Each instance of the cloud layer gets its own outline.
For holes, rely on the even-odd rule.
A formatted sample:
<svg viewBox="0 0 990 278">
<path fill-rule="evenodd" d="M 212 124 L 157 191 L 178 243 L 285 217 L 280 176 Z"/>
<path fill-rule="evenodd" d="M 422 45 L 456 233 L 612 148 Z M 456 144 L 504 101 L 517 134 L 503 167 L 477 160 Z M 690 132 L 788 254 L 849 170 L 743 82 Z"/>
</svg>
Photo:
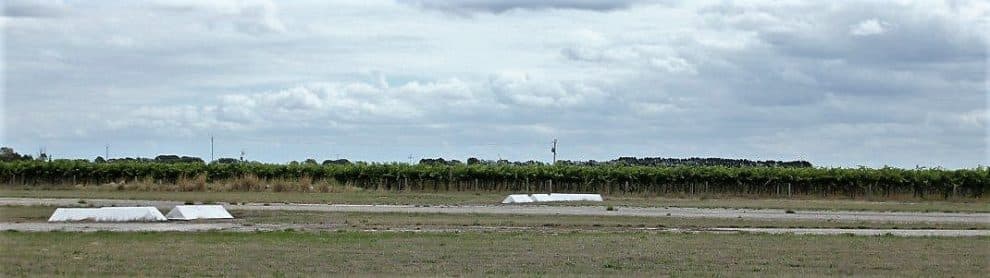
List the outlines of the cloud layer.
<svg viewBox="0 0 990 278">
<path fill-rule="evenodd" d="M 849 166 L 868 165 L 971 167 L 988 164 L 988 61 L 990 4 L 980 1 L 869 1 L 861 2 L 749 1 L 742 3 L 718 1 L 371 1 L 355 3 L 232 1 L 74 2 L 6 2 L 3 19 L 5 67 L 2 144 L 29 151 L 42 146 L 62 157 L 96 157 L 110 143 L 119 155 L 151 156 L 161 152 L 209 156 L 208 137 L 221 138 L 220 155 L 233 155 L 246 148 L 250 158 L 272 161 L 341 157 L 395 162 L 425 156 L 506 158 L 515 160 L 548 159 L 546 143 L 560 137 L 563 159 L 608 159 L 620 156 L 714 156 L 759 159 L 806 159 L 821 165 Z"/>
</svg>

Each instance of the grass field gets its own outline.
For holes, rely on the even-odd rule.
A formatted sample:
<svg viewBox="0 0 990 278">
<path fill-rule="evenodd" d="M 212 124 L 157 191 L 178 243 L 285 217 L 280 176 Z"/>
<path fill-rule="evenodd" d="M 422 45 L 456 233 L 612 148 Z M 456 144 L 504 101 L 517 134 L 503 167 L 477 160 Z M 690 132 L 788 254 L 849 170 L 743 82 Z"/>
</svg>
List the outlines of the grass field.
<svg viewBox="0 0 990 278">
<path fill-rule="evenodd" d="M 435 193 L 407 192 L 383 192 L 371 191 L 330 193 L 270 192 L 171 192 L 125 191 L 63 190 L 26 190 L 0 189 L 0 197 L 67 198 L 87 198 L 165 200 L 199 202 L 310 203 L 357 204 L 445 205 L 488 205 L 497 204 L 509 193 L 491 192 L 457 192 Z M 961 212 L 990 212 L 990 199 L 968 199 L 960 201 L 874 201 L 839 199 L 760 199 L 733 197 L 723 197 L 713 198 L 703 197 L 695 198 L 635 195 L 607 195 L 605 203 L 593 203 L 597 205 L 628 206 L 655 206 L 721 208 L 764 208 L 808 210 L 896 211 Z M 582 203 L 556 203 L 550 205 L 582 205 Z"/>
<path fill-rule="evenodd" d="M 591 230 L 624 231 L 648 228 L 834 228 L 859 229 L 871 228 L 882 229 L 990 229 L 990 225 L 978 223 L 901 223 L 858 221 L 773 220 L 698 218 L 618 216 L 527 215 L 483 214 L 405 213 L 324 212 L 300 211 L 274 211 L 232 210 L 231 213 L 237 218 L 236 222 L 248 224 L 316 224 L 349 230 L 386 229 L 459 229 L 470 230 L 482 227 L 536 228 L 546 230 Z M 44 222 L 51 214 L 56 207 L 38 206 L 0 206 L 0 222 Z"/>
<path fill-rule="evenodd" d="M 319 233 L 297 232 L 240 233 L 32 233 L 0 232 L 0 243 L 5 249 L 0 255 L 3 277 L 67 275 L 116 276 L 166 275 L 181 276 L 319 276 L 338 274 L 383 275 L 551 275 L 599 275 L 780 276 L 850 275 L 865 276 L 982 276 L 990 266 L 990 238 L 926 238 L 774 235 L 741 234 L 733 235 L 664 233 L 600 233 L 582 232 L 551 234 L 545 233 L 396 233 L 341 232 Z"/>
</svg>

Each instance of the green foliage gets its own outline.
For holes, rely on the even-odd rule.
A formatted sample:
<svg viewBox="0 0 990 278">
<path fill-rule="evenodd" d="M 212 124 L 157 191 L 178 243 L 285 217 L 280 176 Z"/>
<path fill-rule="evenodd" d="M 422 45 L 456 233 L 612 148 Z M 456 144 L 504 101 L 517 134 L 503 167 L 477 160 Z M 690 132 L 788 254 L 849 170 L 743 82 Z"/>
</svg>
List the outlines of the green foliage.
<svg viewBox="0 0 990 278">
<path fill-rule="evenodd" d="M 432 164 L 326 163 L 322 165 L 313 163 L 276 164 L 244 163 L 227 164 L 126 162 L 96 163 L 74 160 L 59 160 L 54 162 L 32 161 L 0 162 L 0 182 L 11 184 L 45 184 L 130 182 L 150 179 L 158 183 L 176 183 L 182 179 L 205 175 L 208 182 L 251 176 L 264 180 L 280 180 L 297 181 L 305 177 L 312 182 L 330 181 L 368 189 L 391 190 L 461 191 L 474 190 L 517 191 L 593 192 L 612 193 L 627 192 L 700 194 L 709 193 L 779 195 L 800 194 L 844 195 L 848 196 L 910 194 L 920 197 L 935 195 L 939 197 L 960 196 L 979 197 L 990 190 L 990 167 L 954 170 L 923 168 L 914 169 L 884 168 L 826 168 L 688 166 L 662 167 L 609 165 L 589 166 L 567 165 L 458 164 Z"/>
</svg>

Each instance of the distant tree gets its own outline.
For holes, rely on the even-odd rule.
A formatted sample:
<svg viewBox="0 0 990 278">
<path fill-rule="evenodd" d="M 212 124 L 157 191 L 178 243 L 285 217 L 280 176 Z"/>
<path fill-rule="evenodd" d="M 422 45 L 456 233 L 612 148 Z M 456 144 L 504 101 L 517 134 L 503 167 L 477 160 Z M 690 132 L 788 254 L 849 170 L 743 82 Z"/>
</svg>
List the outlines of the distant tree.
<svg viewBox="0 0 990 278">
<path fill-rule="evenodd" d="M 180 162 L 180 157 L 176 155 L 159 155 L 154 158 L 155 163 L 156 162 L 165 163 L 173 163 Z"/>
<path fill-rule="evenodd" d="M 322 165 L 326 166 L 327 165 L 342 165 L 351 164 L 351 162 L 349 160 L 345 159 L 338 159 L 336 160 L 327 160 L 323 161 Z"/>
<path fill-rule="evenodd" d="M 430 165 L 445 165 L 447 162 L 442 158 L 438 158 L 434 159 L 430 158 L 424 158 L 419 161 L 419 164 Z"/>
<path fill-rule="evenodd" d="M 159 163 L 205 163 L 201 158 L 197 157 L 184 156 L 172 155 L 160 155 L 155 157 L 153 161 Z"/>
<path fill-rule="evenodd" d="M 99 156 L 94 159 L 94 163 L 104 163 L 108 162 L 101 156 Z"/>
<path fill-rule="evenodd" d="M 11 148 L 7 147 L 0 147 L 0 160 L 5 161 L 21 160 L 19 159 L 22 157 Z"/>
<path fill-rule="evenodd" d="M 237 159 L 233 158 L 221 158 L 217 160 L 216 163 L 221 164 L 235 164 L 241 162 Z"/>
<path fill-rule="evenodd" d="M 32 157 L 29 155 L 21 155 L 16 152 L 11 148 L 7 147 L 0 147 L 0 161 L 9 161 L 28 160 L 32 160 Z"/>
<path fill-rule="evenodd" d="M 472 165 L 481 164 L 481 162 L 478 158 L 472 157 L 467 159 L 467 163 L 468 165 Z"/>
<path fill-rule="evenodd" d="M 311 159 L 306 159 L 304 162 L 304 164 L 309 165 L 318 165 L 318 163 L 315 159 L 309 158 Z"/>
<path fill-rule="evenodd" d="M 125 157 L 121 158 L 115 158 L 109 159 L 106 161 L 110 163 L 123 162 L 155 162 L 155 160 L 147 158 L 139 157 L 131 158 L 133 157 Z"/>
<path fill-rule="evenodd" d="M 183 163 L 206 163 L 202 159 L 198 157 L 182 156 L 179 161 Z"/>
</svg>

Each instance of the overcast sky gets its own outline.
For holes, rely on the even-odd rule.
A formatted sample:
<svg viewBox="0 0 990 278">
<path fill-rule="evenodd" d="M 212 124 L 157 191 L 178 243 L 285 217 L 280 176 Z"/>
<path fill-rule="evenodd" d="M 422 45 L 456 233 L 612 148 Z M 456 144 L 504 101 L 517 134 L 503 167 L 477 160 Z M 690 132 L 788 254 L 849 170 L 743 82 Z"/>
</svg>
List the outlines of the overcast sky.
<svg viewBox="0 0 990 278">
<path fill-rule="evenodd" d="M 110 157 L 176 154 L 210 158 L 210 136 L 216 137 L 216 157 L 236 157 L 245 149 L 247 159 L 271 162 L 343 158 L 372 161 L 404 161 L 424 157 L 550 160 L 550 141 L 560 138 L 559 159 L 606 160 L 621 156 L 710 157 L 786 160 L 804 159 L 821 166 L 937 166 L 966 168 L 989 164 L 988 118 L 990 1 L 597 1 L 591 0 L 427 1 L 36 1 L 6 0 L 0 26 L 3 30 L 3 82 L 1 144 L 25 153 L 36 153 L 41 146 L 57 158 L 95 158 L 110 144 Z"/>
</svg>

